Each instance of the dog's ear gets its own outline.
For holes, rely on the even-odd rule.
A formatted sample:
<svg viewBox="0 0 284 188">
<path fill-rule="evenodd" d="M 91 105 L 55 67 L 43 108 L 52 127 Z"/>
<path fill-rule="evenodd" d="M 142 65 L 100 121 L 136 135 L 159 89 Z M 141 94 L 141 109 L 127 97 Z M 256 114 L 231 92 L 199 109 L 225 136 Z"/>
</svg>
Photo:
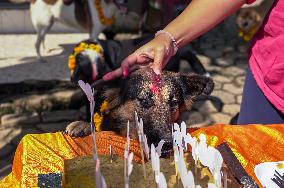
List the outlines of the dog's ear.
<svg viewBox="0 0 284 188">
<path fill-rule="evenodd" d="M 121 104 L 120 89 L 121 88 L 112 88 L 107 90 L 106 90 L 103 95 L 105 98 L 108 104 L 107 111 L 109 111 L 117 107 Z"/>
<path fill-rule="evenodd" d="M 212 79 L 211 78 L 195 74 L 188 74 L 190 75 L 184 74 L 178 74 L 177 81 L 178 79 L 178 83 L 182 90 L 184 102 L 186 109 L 190 109 L 192 105 L 192 100 L 196 98 L 198 96 L 203 94 L 204 95 L 208 95 L 213 91 L 214 87 L 214 83 Z"/>
<path fill-rule="evenodd" d="M 252 14 L 253 14 L 255 22 L 258 24 L 260 23 L 262 18 L 261 17 L 261 16 L 257 11 L 253 10 Z"/>
</svg>

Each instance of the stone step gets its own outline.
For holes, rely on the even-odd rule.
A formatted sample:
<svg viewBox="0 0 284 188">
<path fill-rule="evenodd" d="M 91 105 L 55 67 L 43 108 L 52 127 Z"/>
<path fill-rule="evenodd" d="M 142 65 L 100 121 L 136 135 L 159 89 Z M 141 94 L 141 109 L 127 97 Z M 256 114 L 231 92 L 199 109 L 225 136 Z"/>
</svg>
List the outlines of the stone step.
<svg viewBox="0 0 284 188">
<path fill-rule="evenodd" d="M 69 90 L 63 90 L 50 92 L 45 94 L 32 94 L 24 96 L 18 99 L 14 99 L 13 102 L 7 102 L 0 104 L 0 116 L 3 115 L 10 113 L 33 113 L 35 112 L 40 113 L 44 111 L 60 110 L 65 109 L 78 109 L 84 104 L 83 99 L 84 95 L 83 94 L 79 89 L 74 90 L 67 89 Z"/>
<path fill-rule="evenodd" d="M 36 113 L 13 114 L 7 114 L 2 116 L 1 119 L 1 124 L 0 129 L 7 128 L 7 127 L 11 128 L 16 127 L 21 127 L 25 128 L 30 127 L 34 127 L 34 125 L 42 123 L 56 123 L 63 122 L 68 123 L 74 121 L 79 120 L 83 118 L 80 114 L 80 112 L 76 110 L 57 110 L 59 111 L 55 111 L 45 112 L 41 113 L 41 117 Z"/>
<path fill-rule="evenodd" d="M 23 114 L 6 114 L 1 117 L 1 128 L 3 128 L 10 127 L 10 128 L 14 127 L 18 127 L 26 125 L 30 125 L 30 126 L 41 123 L 40 122 L 40 119 L 38 115 L 39 114 L 33 113 L 27 113 Z"/>
<path fill-rule="evenodd" d="M 16 83 L 8 83 L 0 84 L 0 98 L 1 100 L 5 99 L 1 97 L 5 96 L 8 97 L 12 95 L 19 94 L 23 94 L 31 92 L 44 92 L 49 91 L 53 89 L 60 89 L 58 88 L 65 89 L 71 88 L 74 89 L 78 87 L 76 86 L 69 81 L 49 80 L 27 80 L 25 81 L 24 81 Z"/>
<path fill-rule="evenodd" d="M 12 168 L 12 164 L 5 161 L 1 161 L 0 168 L 0 180 L 1 180 L 11 172 Z"/>
<path fill-rule="evenodd" d="M 7 128 L 3 130 L 0 129 L 0 150 L 1 154 L 0 154 L 1 156 L 5 154 L 3 153 L 2 155 L 2 149 L 7 145 L 11 143 L 13 139 L 14 139 L 21 133 L 21 129 L 19 128 L 13 128 L 15 129 L 9 128 Z"/>
<path fill-rule="evenodd" d="M 58 111 L 44 112 L 42 115 L 42 119 L 43 123 L 51 123 L 66 122 L 66 123 L 78 120 L 80 119 L 80 115 L 78 111 L 76 110 L 62 110 Z"/>
</svg>

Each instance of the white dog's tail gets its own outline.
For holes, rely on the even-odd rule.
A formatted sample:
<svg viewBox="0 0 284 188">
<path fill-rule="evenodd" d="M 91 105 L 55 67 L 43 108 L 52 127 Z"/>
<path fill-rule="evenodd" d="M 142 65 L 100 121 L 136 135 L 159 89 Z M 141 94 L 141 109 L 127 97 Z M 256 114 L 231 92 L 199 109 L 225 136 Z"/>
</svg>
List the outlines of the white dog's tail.
<svg viewBox="0 0 284 188">
<path fill-rule="evenodd" d="M 19 4 L 20 3 L 27 3 L 31 1 L 29 0 L 9 0 L 10 2 Z"/>
</svg>

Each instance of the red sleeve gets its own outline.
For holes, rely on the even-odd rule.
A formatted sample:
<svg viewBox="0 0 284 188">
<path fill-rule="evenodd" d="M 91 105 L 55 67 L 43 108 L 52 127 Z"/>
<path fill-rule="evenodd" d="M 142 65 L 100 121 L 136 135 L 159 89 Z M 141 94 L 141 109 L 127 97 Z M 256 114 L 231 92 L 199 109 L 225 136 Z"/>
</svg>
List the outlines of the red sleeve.
<svg viewBox="0 0 284 188">
<path fill-rule="evenodd" d="M 255 2 L 257 0 L 246 0 L 247 5 L 248 4 L 251 4 Z"/>
</svg>

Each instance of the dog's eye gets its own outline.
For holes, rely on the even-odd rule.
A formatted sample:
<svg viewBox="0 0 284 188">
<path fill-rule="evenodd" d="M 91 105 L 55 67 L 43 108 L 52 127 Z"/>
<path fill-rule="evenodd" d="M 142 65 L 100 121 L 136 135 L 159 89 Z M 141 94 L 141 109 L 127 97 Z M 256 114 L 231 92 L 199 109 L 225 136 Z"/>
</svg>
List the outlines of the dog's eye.
<svg viewBox="0 0 284 188">
<path fill-rule="evenodd" d="M 140 102 L 139 103 L 141 106 L 142 107 L 146 109 L 147 109 L 153 106 L 154 105 L 154 101 L 152 97 L 152 94 L 151 93 L 147 93 L 142 96 L 144 97 L 139 97 L 136 99 Z"/>
<path fill-rule="evenodd" d="M 170 96 L 169 100 L 169 104 L 172 111 L 173 111 L 177 108 L 179 104 L 179 100 L 175 97 L 174 96 Z"/>
</svg>

